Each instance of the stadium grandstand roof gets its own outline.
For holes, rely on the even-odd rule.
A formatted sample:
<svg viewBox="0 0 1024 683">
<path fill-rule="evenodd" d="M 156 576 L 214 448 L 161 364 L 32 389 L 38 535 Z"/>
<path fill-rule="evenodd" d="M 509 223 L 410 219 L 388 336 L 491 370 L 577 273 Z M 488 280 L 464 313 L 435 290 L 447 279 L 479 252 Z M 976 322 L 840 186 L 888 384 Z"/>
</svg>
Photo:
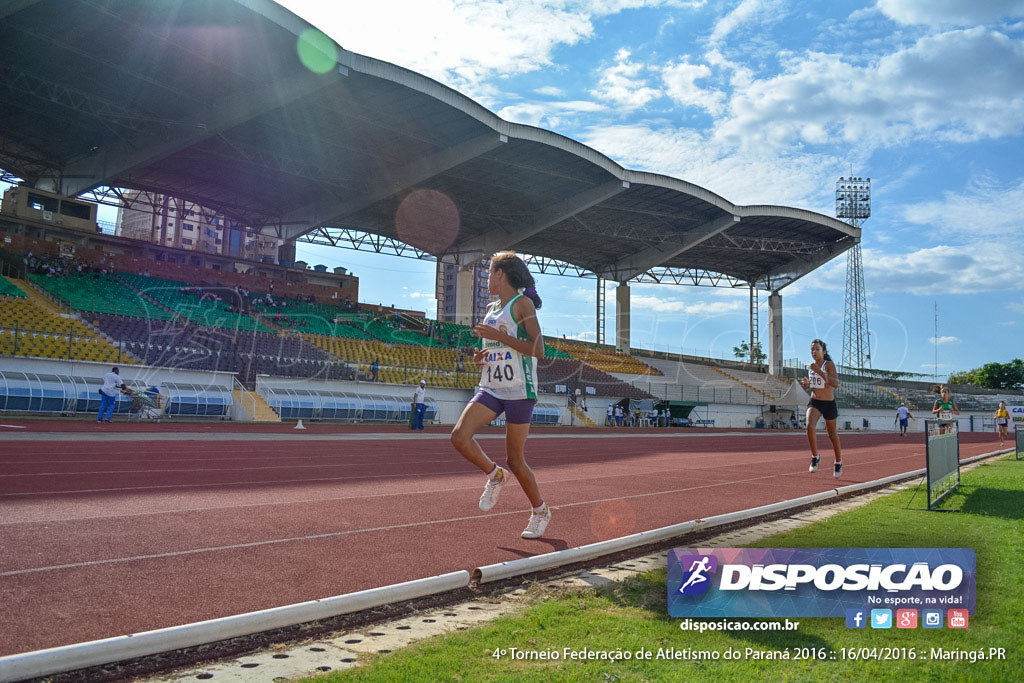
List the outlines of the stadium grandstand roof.
<svg viewBox="0 0 1024 683">
<path fill-rule="evenodd" d="M 708 190 L 677 178 L 626 169 L 589 147 L 547 130 L 507 122 L 460 93 L 407 69 L 346 51 L 330 41 L 296 43 L 310 25 L 269 0 L 139 2 L 135 0 L 15 0 L 0 3 L 0 167 L 37 187 L 72 196 L 103 186 L 155 191 L 194 201 L 270 234 L 291 239 L 332 228 L 361 231 L 403 243 L 439 257 L 466 262 L 504 247 L 567 264 L 612 280 L 627 281 L 661 269 L 720 275 L 767 290 L 778 290 L 859 242 L 860 231 L 834 218 L 784 206 L 737 206 Z M 308 69 L 300 53 L 327 67 Z"/>
</svg>

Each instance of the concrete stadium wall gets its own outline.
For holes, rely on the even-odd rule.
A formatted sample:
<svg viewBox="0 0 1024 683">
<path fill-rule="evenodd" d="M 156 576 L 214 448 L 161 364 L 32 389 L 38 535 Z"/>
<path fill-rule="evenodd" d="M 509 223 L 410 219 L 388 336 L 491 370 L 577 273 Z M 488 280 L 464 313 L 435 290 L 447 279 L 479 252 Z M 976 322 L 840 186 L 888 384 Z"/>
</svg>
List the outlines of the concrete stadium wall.
<svg viewBox="0 0 1024 683">
<path fill-rule="evenodd" d="M 189 383 L 204 387 L 232 389 L 234 374 L 228 373 L 120 364 L 120 374 L 125 381 L 138 384 Z M 108 363 L 0 356 L 0 371 L 101 378 L 112 366 Z M 274 386 L 296 389 L 319 389 L 375 396 L 385 395 L 411 398 L 416 386 L 356 381 L 325 381 L 290 378 L 261 377 L 261 381 Z M 719 404 L 712 404 L 707 407 L 694 408 L 691 419 L 712 419 L 716 428 L 753 428 L 762 406 Z M 863 420 L 867 420 L 869 431 L 898 431 L 894 422 L 895 410 L 842 408 L 839 421 L 840 432 L 845 431 L 845 423 L 850 422 L 851 431 L 864 430 Z M 428 396 L 438 402 L 438 423 L 450 425 L 456 422 L 474 392 L 468 390 L 428 386 Z M 989 426 L 983 427 L 983 420 L 993 417 L 990 411 L 964 411 L 959 418 L 960 432 L 972 431 L 971 419 L 973 415 L 973 431 L 995 431 Z M 599 426 L 603 425 L 608 405 L 618 401 L 615 397 L 588 397 L 588 417 Z M 560 425 L 568 426 L 571 421 L 564 394 L 540 394 L 539 402 L 560 407 Z M 919 410 L 914 413 L 917 420 L 910 423 L 910 432 L 923 433 L 926 419 L 931 419 L 930 410 Z M 798 416 L 803 417 L 804 408 L 798 406 Z"/>
<path fill-rule="evenodd" d="M 209 388 L 224 388 L 230 390 L 233 386 L 234 375 L 230 373 L 176 369 L 159 367 L 121 364 L 117 365 L 121 377 L 124 381 L 135 384 L 187 383 Z M 74 361 L 54 359 L 2 356 L 0 360 L 0 369 L 9 372 L 22 372 L 32 374 L 65 375 L 79 377 L 102 378 L 114 364 L 88 361 Z"/>
<path fill-rule="evenodd" d="M 394 396 L 400 398 L 407 398 L 410 402 L 417 385 L 403 385 L 361 381 L 329 381 L 259 376 L 259 383 L 276 388 L 344 392 L 366 396 Z M 438 423 L 451 425 L 455 424 L 475 392 L 467 390 L 443 387 L 427 386 L 427 398 L 436 401 L 438 408 Z M 561 410 L 559 424 L 569 425 L 570 421 L 565 405 L 565 397 L 547 394 L 541 394 L 537 403 L 557 405 Z"/>
</svg>

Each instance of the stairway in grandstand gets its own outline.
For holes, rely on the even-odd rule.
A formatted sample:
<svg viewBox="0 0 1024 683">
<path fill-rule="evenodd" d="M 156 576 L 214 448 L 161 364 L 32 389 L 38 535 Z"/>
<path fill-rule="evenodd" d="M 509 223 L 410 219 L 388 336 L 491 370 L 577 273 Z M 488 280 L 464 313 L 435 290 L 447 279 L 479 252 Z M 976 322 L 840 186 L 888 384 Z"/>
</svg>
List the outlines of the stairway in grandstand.
<svg viewBox="0 0 1024 683">
<path fill-rule="evenodd" d="M 558 391 L 559 386 L 571 390 L 578 388 L 585 391 L 587 387 L 593 388 L 598 396 L 610 396 L 618 398 L 631 398 L 636 399 L 655 398 L 652 394 L 640 387 L 623 381 L 580 360 L 564 358 L 546 358 L 538 360 L 538 386 L 540 391 L 548 394 L 564 393 L 564 389 Z"/>
<path fill-rule="evenodd" d="M 588 417 L 589 416 L 577 407 L 569 404 L 569 410 L 577 422 L 587 427 L 595 427 L 596 423 Z"/>
<path fill-rule="evenodd" d="M 13 281 L 4 276 L 0 276 L 0 297 L 15 299 L 20 298 L 26 298 L 27 294 L 22 287 L 20 287 Z"/>
<path fill-rule="evenodd" d="M 134 364 L 138 362 L 132 355 L 110 343 L 103 334 L 84 322 L 73 318 L 66 310 L 50 299 L 45 290 L 37 287 L 32 280 L 11 281 L 4 278 L 3 293 L 10 295 L 0 310 L 0 327 L 4 330 L 0 343 L 0 352 L 5 354 L 80 360 L 108 363 Z"/>
<path fill-rule="evenodd" d="M 24 292 L 26 300 L 30 302 L 40 309 L 53 316 L 60 316 L 68 313 L 68 308 L 57 303 L 54 297 L 38 287 L 30 280 L 21 280 L 12 283 L 20 288 L 20 291 Z"/>
<path fill-rule="evenodd" d="M 882 393 L 892 397 L 895 402 L 904 402 L 910 410 L 917 410 L 917 405 L 908 399 L 881 385 L 875 385 L 875 388 L 882 392 Z"/>
<path fill-rule="evenodd" d="M 739 384 L 751 391 L 753 391 L 765 397 L 770 402 L 777 401 L 777 397 L 764 391 L 741 379 L 717 366 L 711 366 L 714 371 Z"/>
<path fill-rule="evenodd" d="M 647 377 L 632 375 L 617 375 L 620 379 L 641 388 L 662 399 L 732 404 L 763 405 L 771 397 L 784 395 L 792 382 L 791 378 L 753 372 L 730 367 L 727 373 L 719 372 L 709 359 L 705 360 L 692 357 L 661 357 L 645 356 L 644 360 L 662 373 L 662 377 Z"/>
<path fill-rule="evenodd" d="M 253 422 L 262 423 L 281 423 L 281 418 L 263 398 L 256 393 L 243 389 L 236 389 L 232 393 L 237 405 L 241 406 L 252 419 Z"/>
<path fill-rule="evenodd" d="M 565 340 L 549 339 L 548 345 L 569 356 L 583 361 L 596 368 L 606 373 L 659 376 L 663 375 L 661 371 L 628 354 L 604 349 L 596 345 Z"/>
</svg>

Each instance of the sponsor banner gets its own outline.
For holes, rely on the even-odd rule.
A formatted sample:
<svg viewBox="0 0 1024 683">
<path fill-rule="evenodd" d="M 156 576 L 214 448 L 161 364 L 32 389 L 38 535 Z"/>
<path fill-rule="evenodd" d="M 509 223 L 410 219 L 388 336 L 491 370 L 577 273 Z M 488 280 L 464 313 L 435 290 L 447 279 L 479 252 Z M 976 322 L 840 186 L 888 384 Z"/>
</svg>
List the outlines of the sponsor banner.
<svg viewBox="0 0 1024 683">
<path fill-rule="evenodd" d="M 851 609 L 960 609 L 974 615 L 976 595 L 975 552 L 965 548 L 684 548 L 668 552 L 667 596 L 668 612 L 673 617 L 849 617 Z"/>
<path fill-rule="evenodd" d="M 1007 410 L 1010 416 L 1010 428 L 1017 430 L 1024 430 L 1024 406 L 1007 406 Z"/>
</svg>

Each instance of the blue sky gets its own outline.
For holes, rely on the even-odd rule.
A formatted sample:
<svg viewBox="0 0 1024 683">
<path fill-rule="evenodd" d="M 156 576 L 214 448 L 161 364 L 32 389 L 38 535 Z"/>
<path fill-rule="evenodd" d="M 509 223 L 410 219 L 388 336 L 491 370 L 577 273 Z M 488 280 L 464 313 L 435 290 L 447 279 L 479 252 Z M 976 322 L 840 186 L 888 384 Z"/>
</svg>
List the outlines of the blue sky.
<svg viewBox="0 0 1024 683">
<path fill-rule="evenodd" d="M 366 3 L 286 0 L 281 3 L 318 27 L 348 50 L 405 66 L 453 87 L 508 120 L 549 129 L 585 143 L 627 167 L 670 175 L 701 185 L 738 204 L 783 204 L 834 215 L 835 180 L 851 173 L 873 179 L 872 216 L 862 228 L 873 364 L 877 368 L 925 373 L 941 374 L 1022 356 L 1018 342 L 1024 316 L 1024 0 L 880 0 L 876 2 L 779 0 L 514 0 L 499 3 L 456 0 L 376 0 Z M 632 345 L 725 358 L 747 335 L 747 291 L 666 285 L 632 285 Z M 783 290 L 786 358 L 807 359 L 810 339 L 822 336 L 838 359 L 841 354 L 846 259 L 845 255 Z M 360 277 L 361 299 L 434 313 L 434 264 L 347 250 L 299 245 L 299 256 L 313 264 L 344 265 Z M 547 334 L 594 339 L 595 281 L 541 275 L 542 327 Z M 614 292 L 608 292 L 609 338 L 614 338 Z M 762 340 L 767 336 L 766 292 L 761 295 Z"/>
<path fill-rule="evenodd" d="M 289 0 L 283 3 L 349 50 L 408 67 L 458 89 L 506 119 L 550 129 L 594 147 L 627 167 L 671 175 L 704 186 L 738 204 L 772 203 L 802 207 L 834 216 L 834 181 L 849 173 L 873 179 L 873 216 L 864 224 L 863 249 L 874 367 L 934 373 L 937 352 L 939 374 L 1021 356 L 1017 340 L 1024 316 L 1024 144 L 1024 1 L 1015 0 L 880 0 L 876 2 L 749 0 L 726 2 L 663 0 L 514 0 L 506 2 L 460 2 L 449 0 L 377 0 L 371 4 Z M 747 291 L 666 285 L 632 285 L 632 345 L 724 357 L 747 336 Z M 841 352 L 846 257 L 842 257 L 784 290 L 785 358 L 806 358 L 810 340 L 819 335 Z M 312 262 L 348 266 L 361 277 L 362 299 L 433 312 L 433 264 L 335 249 L 305 247 L 299 254 Z M 545 304 L 541 322 L 547 333 L 594 339 L 594 281 L 551 276 L 539 278 Z M 767 311 L 762 307 L 762 339 L 766 334 Z"/>
<path fill-rule="evenodd" d="M 834 215 L 835 181 L 848 174 L 873 178 L 873 215 L 863 226 L 863 249 L 874 367 L 920 373 L 948 372 L 1021 356 L 1018 339 L 1024 320 L 1024 144 L 1024 1 L 1015 0 L 880 0 L 876 2 L 749 0 L 725 2 L 665 0 L 550 0 L 479 2 L 377 0 L 373 3 L 320 3 L 308 0 L 281 3 L 321 28 L 346 49 L 408 67 L 458 89 L 506 119 L 549 129 L 583 142 L 628 167 L 671 175 L 704 186 L 738 204 L 781 203 Z M 747 337 L 747 291 L 664 285 L 632 285 L 632 337 L 634 346 L 726 357 Z M 783 290 L 786 358 L 807 359 L 810 339 L 820 335 L 837 357 L 841 350 L 846 260 L 845 255 Z M 433 265 L 336 249 L 302 249 L 310 262 L 347 265 L 360 276 L 363 299 L 433 312 Z M 542 276 L 542 325 L 546 333 L 594 339 L 594 281 Z M 762 339 L 766 339 L 767 310 L 762 306 Z"/>
</svg>

